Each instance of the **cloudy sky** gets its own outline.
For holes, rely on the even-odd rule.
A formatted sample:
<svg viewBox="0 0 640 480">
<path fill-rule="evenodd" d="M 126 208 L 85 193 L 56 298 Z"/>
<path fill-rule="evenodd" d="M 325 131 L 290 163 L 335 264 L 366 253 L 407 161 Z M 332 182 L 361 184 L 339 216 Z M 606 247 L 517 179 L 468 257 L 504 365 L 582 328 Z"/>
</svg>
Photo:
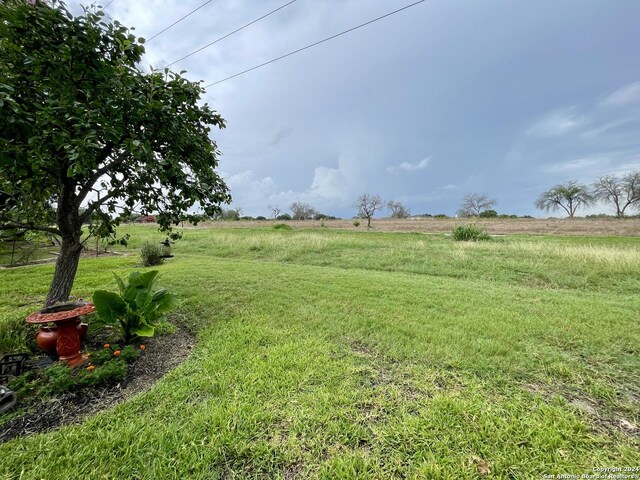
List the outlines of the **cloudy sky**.
<svg viewBox="0 0 640 480">
<path fill-rule="evenodd" d="M 400 200 L 414 213 L 455 213 L 465 193 L 486 193 L 497 200 L 496 209 L 502 213 L 543 215 L 532 206 L 537 194 L 555 184 L 573 179 L 588 183 L 601 174 L 640 170 L 640 2 L 636 0 L 430 0 L 283 60 L 207 88 L 205 100 L 225 117 L 229 127 L 212 135 L 223 153 L 219 167 L 234 196 L 233 205 L 249 215 L 269 215 L 268 204 L 286 210 L 293 201 L 305 201 L 324 213 L 347 218 L 355 214 L 352 204 L 359 193 L 377 193 L 387 200 Z M 282 10 L 170 67 L 176 71 L 187 70 L 186 77 L 207 85 L 412 3 L 408 0 L 214 0 L 148 43 L 144 65 L 160 68 L 289 2 Z M 112 0 L 105 12 L 148 39 L 201 4 L 205 0 Z M 606 206 L 596 210 L 611 213 Z"/>
</svg>

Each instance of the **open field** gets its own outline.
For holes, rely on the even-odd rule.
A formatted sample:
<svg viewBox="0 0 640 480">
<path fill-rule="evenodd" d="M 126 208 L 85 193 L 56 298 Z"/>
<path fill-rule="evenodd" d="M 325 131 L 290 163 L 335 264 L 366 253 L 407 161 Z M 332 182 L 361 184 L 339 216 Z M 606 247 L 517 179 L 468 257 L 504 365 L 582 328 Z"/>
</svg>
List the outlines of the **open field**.
<svg viewBox="0 0 640 480">
<path fill-rule="evenodd" d="M 613 218 L 600 218 L 596 219 L 576 218 L 572 219 L 564 218 L 533 219 L 519 218 L 515 219 L 445 218 L 372 219 L 372 226 L 375 231 L 399 232 L 450 233 L 455 226 L 467 223 L 473 223 L 486 228 L 489 233 L 495 235 L 512 234 L 546 235 L 613 236 L 640 236 L 640 218 L 635 218 L 619 219 Z M 342 220 L 306 221 L 285 221 L 294 228 L 325 227 L 333 229 L 361 230 L 366 228 L 366 220 L 360 220 L 360 225 L 357 229 L 353 224 L 354 219 Z M 208 222 L 201 225 L 207 228 L 240 228 L 265 227 L 265 221 L 238 221 L 236 222 Z"/>
<path fill-rule="evenodd" d="M 577 236 L 575 219 L 563 236 L 541 236 L 544 230 L 498 237 L 489 242 L 460 243 L 443 234 L 385 233 L 382 220 L 371 233 L 342 220 L 345 230 L 322 228 L 275 231 L 269 222 L 258 223 L 262 228 L 189 228 L 174 247 L 175 257 L 160 267 L 163 284 L 181 295 L 178 319 L 198 331 L 198 341 L 190 358 L 151 389 L 78 425 L 0 445 L 0 478 L 329 478 L 540 478 L 545 474 L 592 474 L 595 467 L 640 467 L 640 242 L 637 219 L 620 222 L 627 236 L 617 236 L 608 227 L 590 228 L 591 236 Z M 53 270 L 52 264 L 0 270 L 0 345 L 19 347 L 25 340 L 16 325 L 43 302 Z M 111 271 L 123 275 L 139 267 L 136 251 L 145 239 L 163 240 L 152 226 L 128 226 L 123 229 L 133 235 L 128 255 L 82 260 L 74 294 L 87 298 L 97 288 L 115 289 Z"/>
</svg>

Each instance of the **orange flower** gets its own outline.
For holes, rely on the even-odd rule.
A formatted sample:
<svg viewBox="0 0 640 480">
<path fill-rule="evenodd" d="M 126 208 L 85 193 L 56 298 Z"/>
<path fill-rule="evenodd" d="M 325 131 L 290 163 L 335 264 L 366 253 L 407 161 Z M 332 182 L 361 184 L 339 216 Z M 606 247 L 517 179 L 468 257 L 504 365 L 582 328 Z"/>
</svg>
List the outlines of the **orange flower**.
<svg viewBox="0 0 640 480">
<path fill-rule="evenodd" d="M 115 352 L 114 350 L 114 356 L 119 356 L 121 352 L 120 350 L 116 350 Z"/>
<path fill-rule="evenodd" d="M 104 344 L 104 348 L 109 348 L 110 346 L 110 344 L 106 343 L 108 344 Z"/>
<path fill-rule="evenodd" d="M 145 350 L 145 348 L 146 348 L 144 344 L 141 344 L 139 348 L 141 349 L 139 350 Z"/>
<path fill-rule="evenodd" d="M 87 369 L 85 370 L 92 371 L 96 368 L 95 367 L 94 365 L 91 365 L 85 368 Z"/>
</svg>

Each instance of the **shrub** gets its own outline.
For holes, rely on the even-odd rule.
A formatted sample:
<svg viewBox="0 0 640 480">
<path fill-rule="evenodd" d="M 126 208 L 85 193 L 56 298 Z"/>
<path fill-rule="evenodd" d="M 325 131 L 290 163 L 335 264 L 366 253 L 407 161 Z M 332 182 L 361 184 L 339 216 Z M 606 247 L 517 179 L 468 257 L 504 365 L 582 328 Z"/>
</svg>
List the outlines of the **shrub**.
<svg viewBox="0 0 640 480">
<path fill-rule="evenodd" d="M 439 214 L 433 215 L 433 218 L 449 218 L 448 215 L 441 213 Z"/>
<path fill-rule="evenodd" d="M 160 245 L 152 242 L 147 241 L 143 244 L 140 255 L 141 255 L 142 264 L 146 267 L 159 265 L 163 263 L 164 259 L 162 256 L 162 251 Z"/>
<path fill-rule="evenodd" d="M 278 220 L 285 221 L 292 220 L 292 218 L 290 214 L 285 213 L 285 214 L 278 215 L 276 218 Z"/>
<path fill-rule="evenodd" d="M 130 345 L 124 347 L 121 351 L 120 358 L 127 363 L 131 363 L 138 359 L 140 354 L 140 350 Z"/>
<path fill-rule="evenodd" d="M 134 339 L 139 336 L 153 336 L 155 323 L 166 320 L 165 314 L 175 306 L 176 296 L 165 289 L 157 289 L 154 284 L 158 274 L 157 269 L 146 273 L 134 272 L 130 274 L 127 285 L 115 274 L 120 294 L 103 290 L 99 290 L 94 293 L 93 298 L 99 322 L 113 326 L 118 330 L 126 345 Z"/>
<path fill-rule="evenodd" d="M 480 211 L 479 217 L 482 218 L 493 218 L 498 217 L 498 214 L 496 210 L 489 209 L 491 210 L 485 210 L 481 212 Z"/>
<path fill-rule="evenodd" d="M 354 227 L 356 227 L 356 228 L 360 226 L 360 222 L 359 220 L 355 220 L 353 223 Z"/>
<path fill-rule="evenodd" d="M 89 372 L 85 370 L 82 372 L 79 385 L 97 385 L 115 383 L 121 381 L 125 377 L 127 370 L 127 365 L 124 359 L 120 358 L 113 358 L 102 365 Z"/>
<path fill-rule="evenodd" d="M 490 236 L 486 232 L 485 230 L 472 224 L 465 225 L 459 225 L 454 228 L 452 233 L 455 240 L 460 241 L 477 241 L 490 240 Z"/>
<path fill-rule="evenodd" d="M 55 364 L 44 370 L 43 374 L 47 385 L 43 389 L 43 394 L 50 394 L 63 393 L 69 390 L 77 383 L 73 376 L 74 370 L 64 364 L 61 363 Z"/>
<path fill-rule="evenodd" d="M 260 221 L 266 221 L 267 219 L 266 217 L 262 216 L 257 216 L 255 219 L 255 220 Z"/>
<path fill-rule="evenodd" d="M 293 229 L 290 225 L 279 223 L 273 225 L 273 229 L 278 230 L 293 230 Z"/>
</svg>

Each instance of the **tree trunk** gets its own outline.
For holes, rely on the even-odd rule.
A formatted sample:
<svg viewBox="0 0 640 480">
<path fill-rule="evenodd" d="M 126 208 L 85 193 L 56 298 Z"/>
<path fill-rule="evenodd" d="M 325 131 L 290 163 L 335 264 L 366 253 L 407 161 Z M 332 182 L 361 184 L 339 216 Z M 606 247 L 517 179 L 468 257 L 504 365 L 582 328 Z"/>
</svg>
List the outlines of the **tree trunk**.
<svg viewBox="0 0 640 480">
<path fill-rule="evenodd" d="M 45 306 L 49 306 L 57 302 L 68 300 L 71 292 L 77 270 L 82 249 L 79 236 L 78 238 L 68 237 L 63 237 L 60 254 L 56 262 L 55 270 L 52 282 L 46 299 Z"/>
</svg>

